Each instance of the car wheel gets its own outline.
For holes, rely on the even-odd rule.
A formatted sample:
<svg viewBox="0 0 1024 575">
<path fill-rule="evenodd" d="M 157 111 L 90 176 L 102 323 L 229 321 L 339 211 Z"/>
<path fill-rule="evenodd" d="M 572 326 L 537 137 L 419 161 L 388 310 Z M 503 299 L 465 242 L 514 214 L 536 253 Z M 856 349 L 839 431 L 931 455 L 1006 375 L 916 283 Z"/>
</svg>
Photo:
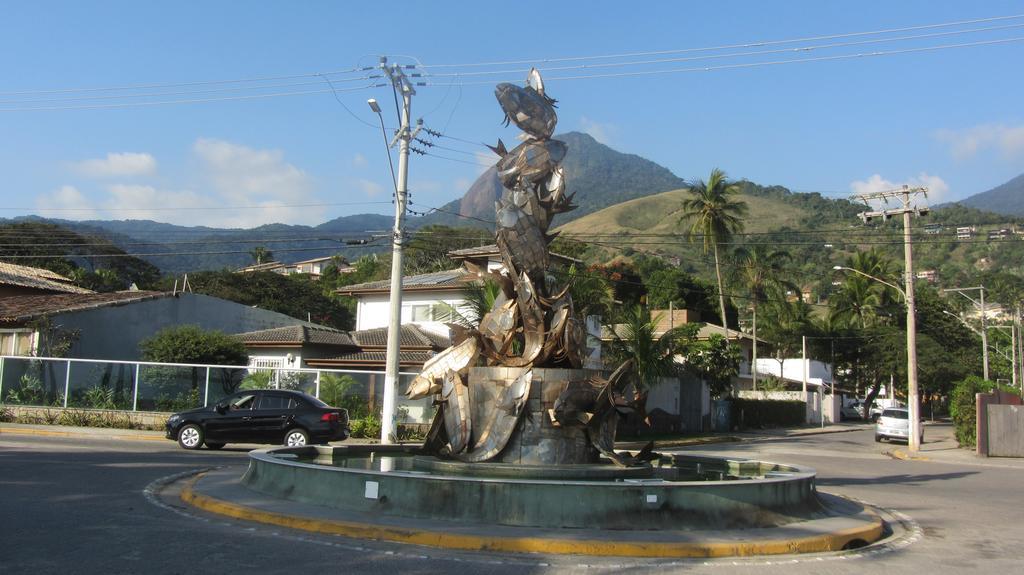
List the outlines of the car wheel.
<svg viewBox="0 0 1024 575">
<path fill-rule="evenodd" d="M 178 443 L 183 449 L 194 450 L 198 449 L 203 445 L 204 439 L 204 434 L 202 428 L 195 424 L 186 424 L 178 431 Z"/>
<path fill-rule="evenodd" d="M 884 438 L 883 436 L 879 435 L 875 435 L 875 441 L 878 442 L 882 442 Z"/>
<path fill-rule="evenodd" d="M 309 442 L 309 434 L 302 429 L 296 428 L 287 432 L 285 436 L 284 442 L 285 446 L 294 447 L 306 446 Z"/>
<path fill-rule="evenodd" d="M 209 441 L 205 442 L 205 444 L 208 449 L 214 450 L 218 450 L 224 447 L 226 443 L 220 442 L 210 442 Z"/>
</svg>

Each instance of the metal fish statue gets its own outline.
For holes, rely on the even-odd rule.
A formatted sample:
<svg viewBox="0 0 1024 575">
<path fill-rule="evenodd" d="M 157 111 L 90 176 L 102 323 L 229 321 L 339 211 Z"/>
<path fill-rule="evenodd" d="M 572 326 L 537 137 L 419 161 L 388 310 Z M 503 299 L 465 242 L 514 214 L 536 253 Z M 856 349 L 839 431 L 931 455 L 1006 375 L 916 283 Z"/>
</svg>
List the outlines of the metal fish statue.
<svg viewBox="0 0 1024 575">
<path fill-rule="evenodd" d="M 459 344 L 446 349 L 425 362 L 422 371 L 412 381 L 406 391 L 406 397 L 410 399 L 419 399 L 441 392 L 442 385 L 441 380 L 448 371 L 460 372 L 474 363 L 479 353 L 478 341 L 476 337 L 469 337 Z"/>
<path fill-rule="evenodd" d="M 532 140 L 522 143 L 512 150 L 503 155 L 496 165 L 497 173 L 504 187 L 511 189 L 516 187 L 520 181 L 535 184 L 547 179 L 563 160 L 567 152 L 567 145 L 559 140 Z"/>
<path fill-rule="evenodd" d="M 459 374 L 453 371 L 448 371 L 444 377 L 441 393 L 445 426 L 447 433 L 449 449 L 452 455 L 460 453 L 465 450 L 469 444 L 472 428 L 468 390 L 467 386 Z"/>
<path fill-rule="evenodd" d="M 524 372 L 511 382 L 507 381 L 474 382 L 474 385 L 489 385 L 497 387 L 494 402 L 494 407 L 487 415 L 488 419 L 483 425 L 476 441 L 472 449 L 465 453 L 454 455 L 460 460 L 470 462 L 488 461 L 500 453 L 505 447 L 522 415 L 530 393 L 533 372 L 532 369 Z"/>
<path fill-rule="evenodd" d="M 535 138 L 543 140 L 551 137 L 557 122 L 557 116 L 554 109 L 555 100 L 545 95 L 540 74 L 532 68 L 527 80 L 528 85 L 524 87 L 509 83 L 501 83 L 496 86 L 495 95 L 505 115 L 506 126 L 510 121 L 522 130 Z"/>
</svg>

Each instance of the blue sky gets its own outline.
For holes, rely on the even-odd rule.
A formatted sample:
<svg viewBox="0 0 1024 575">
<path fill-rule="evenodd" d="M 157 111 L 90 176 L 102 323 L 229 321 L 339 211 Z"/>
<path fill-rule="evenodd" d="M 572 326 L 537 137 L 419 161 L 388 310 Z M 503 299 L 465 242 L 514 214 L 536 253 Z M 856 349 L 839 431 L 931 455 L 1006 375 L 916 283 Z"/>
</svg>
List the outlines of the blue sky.
<svg viewBox="0 0 1024 575">
<path fill-rule="evenodd" d="M 929 185 L 934 203 L 979 193 L 1024 172 L 1023 42 L 789 64 L 676 72 L 672 70 L 929 47 L 1024 37 L 1024 17 L 955 26 L 712 51 L 683 50 L 874 31 L 1024 14 L 1024 2 L 865 1 L 853 2 L 429 2 L 353 3 L 331 2 L 5 2 L 0 39 L 0 217 L 34 214 L 71 219 L 151 219 L 178 224 L 244 228 L 271 222 L 314 225 L 342 215 L 392 212 L 390 174 L 378 123 L 364 101 L 372 96 L 382 102 L 389 130 L 396 125 L 391 90 L 357 78 L 369 72 L 338 72 L 373 65 L 381 54 L 403 63 L 420 63 L 430 85 L 418 88 L 412 114 L 448 137 L 433 140 L 446 148 L 411 159 L 410 184 L 415 210 L 439 206 L 460 196 L 493 157 L 477 142 L 512 141 L 518 131 L 504 127 L 492 86 L 499 81 L 522 81 L 529 64 L 566 69 L 545 71 L 548 90 L 559 102 L 559 131 L 582 130 L 620 151 L 645 156 L 686 179 L 703 177 L 717 166 L 733 177 L 837 196 L 907 183 Z M 293 92 L 318 93 L 197 103 L 150 103 Z M 562 80 L 558 77 L 655 70 L 654 74 Z M 672 51 L 641 56 L 551 62 L 563 58 Z M 79 90 L 152 84 L 131 92 L 150 96 L 125 100 L 125 90 Z M 211 83 L 270 76 L 260 91 L 251 82 Z M 339 91 L 336 98 L 317 74 L 327 74 Z M 723 57 L 725 53 L 767 51 L 771 54 Z M 825 45 L 883 39 L 887 41 L 834 47 Z M 778 52 L 801 46 L 816 50 Z M 488 64 L 448 68 L 446 64 Z"/>
</svg>

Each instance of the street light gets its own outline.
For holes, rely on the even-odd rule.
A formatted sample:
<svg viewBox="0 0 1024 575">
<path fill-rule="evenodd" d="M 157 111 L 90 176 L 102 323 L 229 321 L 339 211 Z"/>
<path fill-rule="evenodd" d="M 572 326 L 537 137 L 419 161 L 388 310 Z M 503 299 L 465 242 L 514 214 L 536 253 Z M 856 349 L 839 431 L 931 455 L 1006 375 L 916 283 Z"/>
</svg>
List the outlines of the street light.
<svg viewBox="0 0 1024 575">
<path fill-rule="evenodd" d="M 906 280 L 907 290 L 902 289 L 891 283 L 856 269 L 837 265 L 832 268 L 837 271 L 844 270 L 854 272 L 892 288 L 902 295 L 907 307 L 907 361 L 909 426 L 908 443 L 908 449 L 912 452 L 918 451 L 920 446 L 920 413 L 917 370 L 916 335 L 916 321 L 914 301 L 912 294 L 912 279 L 908 271 Z"/>
<path fill-rule="evenodd" d="M 888 286 L 894 289 L 906 300 L 906 292 L 896 285 L 871 275 L 856 269 L 848 267 L 836 265 L 832 269 L 838 271 L 842 270 L 851 271 Z"/>
</svg>

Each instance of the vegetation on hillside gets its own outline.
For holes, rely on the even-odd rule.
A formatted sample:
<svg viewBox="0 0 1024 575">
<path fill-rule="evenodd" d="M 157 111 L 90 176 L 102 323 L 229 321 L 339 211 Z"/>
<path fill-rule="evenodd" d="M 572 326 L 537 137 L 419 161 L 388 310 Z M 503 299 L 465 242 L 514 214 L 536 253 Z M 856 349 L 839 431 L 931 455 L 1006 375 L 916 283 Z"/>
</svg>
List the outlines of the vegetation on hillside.
<svg viewBox="0 0 1024 575">
<path fill-rule="evenodd" d="M 100 292 L 109 292 L 127 289 L 133 284 L 142 289 L 151 288 L 160 278 L 160 270 L 144 260 L 129 256 L 121 249 L 102 237 L 85 236 L 52 224 L 33 222 L 22 222 L 0 225 L 0 261 L 26 266 L 46 269 L 68 277 L 78 286 Z"/>
</svg>

